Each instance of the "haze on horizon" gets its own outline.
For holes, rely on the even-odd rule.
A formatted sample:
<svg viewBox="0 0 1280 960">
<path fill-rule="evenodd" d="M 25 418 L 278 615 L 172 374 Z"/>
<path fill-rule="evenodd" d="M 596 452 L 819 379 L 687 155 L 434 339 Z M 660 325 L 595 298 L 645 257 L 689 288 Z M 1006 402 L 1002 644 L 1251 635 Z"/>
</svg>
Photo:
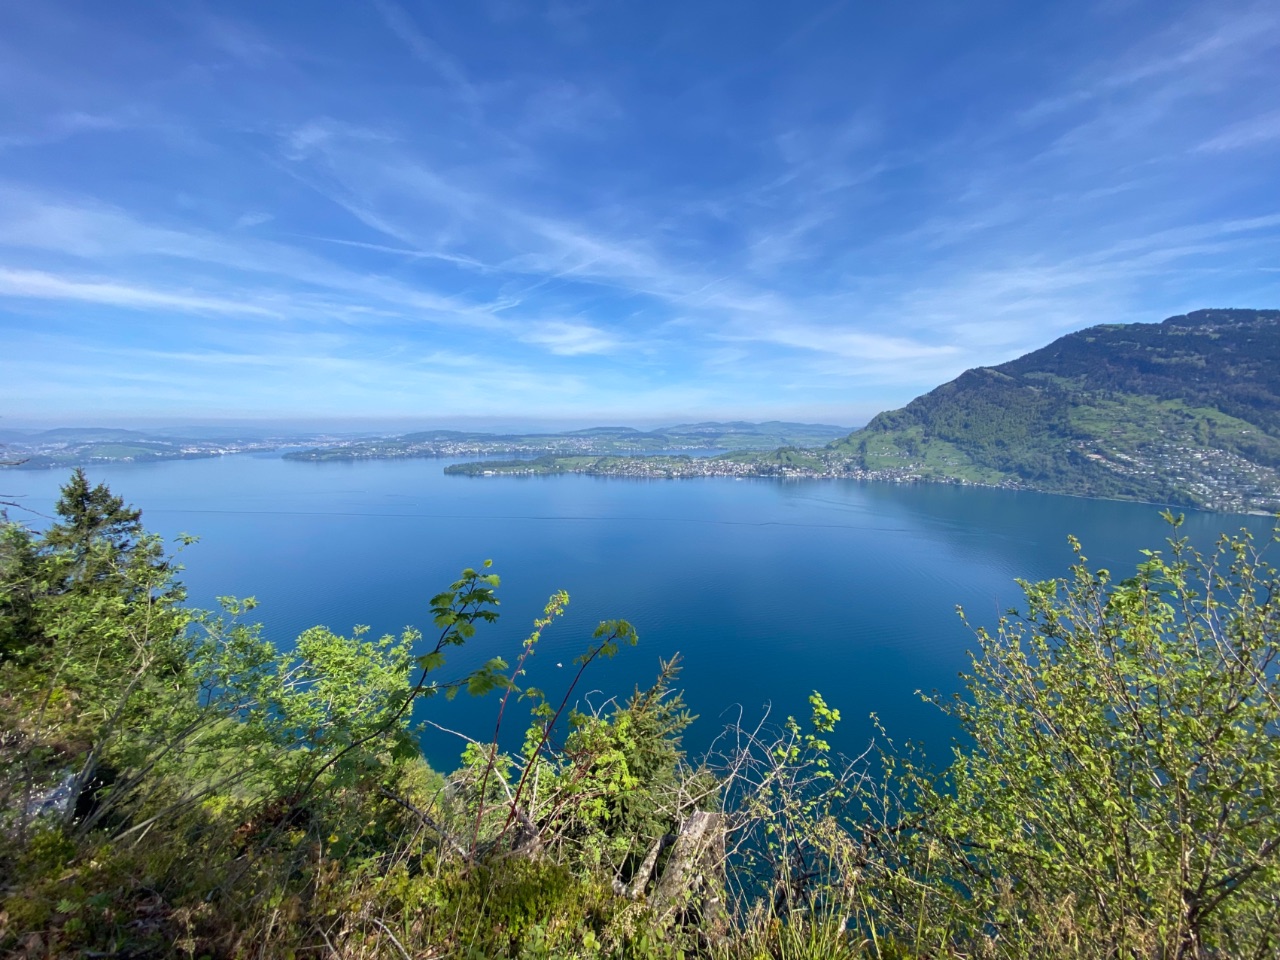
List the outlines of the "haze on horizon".
<svg viewBox="0 0 1280 960">
<path fill-rule="evenodd" d="M 999 363 L 1091 323 L 1151 321 L 1206 306 L 1280 306 L 1280 6 L 1267 1 L 911 4 L 619 3 L 600 0 L 266 4 L 54 1 L 0 7 L 0 239 L 0 414 L 6 422 L 324 420 L 658 425 L 698 419 L 791 419 L 854 425 L 974 366 Z"/>
</svg>

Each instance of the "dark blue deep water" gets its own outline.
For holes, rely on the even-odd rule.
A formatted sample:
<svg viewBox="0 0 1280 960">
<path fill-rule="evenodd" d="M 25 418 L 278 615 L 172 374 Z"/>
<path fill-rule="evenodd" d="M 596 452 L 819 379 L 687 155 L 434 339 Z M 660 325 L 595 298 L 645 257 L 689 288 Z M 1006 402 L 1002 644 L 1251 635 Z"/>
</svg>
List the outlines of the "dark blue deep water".
<svg viewBox="0 0 1280 960">
<path fill-rule="evenodd" d="M 770 702 L 775 717 L 807 715 L 806 697 L 816 688 L 846 717 L 836 745 L 851 753 L 866 745 L 874 710 L 896 740 L 921 740 L 932 758 L 944 763 L 954 730 L 936 708 L 920 702 L 915 690 L 955 692 L 972 638 L 954 611 L 961 603 L 974 624 L 990 625 L 1021 596 L 1013 579 L 1063 576 L 1071 560 L 1067 534 L 1079 536 L 1093 565 L 1131 572 L 1141 547 L 1160 546 L 1168 531 L 1154 506 L 991 490 L 831 481 L 698 480 L 642 481 L 583 477 L 475 478 L 445 476 L 441 459 L 309 465 L 267 456 L 234 456 L 221 459 L 91 467 L 88 474 L 142 509 L 148 528 L 169 538 L 185 531 L 201 538 L 181 556 L 192 604 L 210 607 L 218 595 L 255 596 L 268 635 L 281 646 L 315 623 L 343 632 L 364 623 L 380 634 L 416 624 L 429 634 L 428 600 L 467 567 L 491 557 L 501 578 L 502 618 L 451 661 L 459 667 L 499 654 L 512 657 L 549 594 L 562 587 L 572 596 L 567 616 L 545 634 L 528 679 L 558 695 L 596 622 L 622 616 L 635 624 L 641 643 L 591 671 L 581 692 L 597 701 L 651 680 L 661 656 L 683 655 L 686 699 L 700 717 L 686 739 L 692 749 L 705 746 L 739 707 L 754 720 Z M 485 739 L 491 736 L 496 700 L 431 701 L 420 714 Z M 34 510 L 49 513 L 64 473 L 8 472 L 5 488 Z M 1220 532 L 1247 526 L 1263 539 L 1272 529 L 1268 518 L 1193 513 L 1184 530 L 1205 546 Z M 433 731 L 423 737 L 427 756 L 440 768 L 455 765 L 459 743 Z"/>
</svg>

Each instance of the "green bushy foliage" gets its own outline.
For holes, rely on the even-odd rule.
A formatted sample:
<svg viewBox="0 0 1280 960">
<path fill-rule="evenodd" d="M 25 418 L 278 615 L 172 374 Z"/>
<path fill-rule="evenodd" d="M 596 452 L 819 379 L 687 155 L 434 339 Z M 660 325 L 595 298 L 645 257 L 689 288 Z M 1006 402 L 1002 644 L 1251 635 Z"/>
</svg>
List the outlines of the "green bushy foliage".
<svg viewBox="0 0 1280 960">
<path fill-rule="evenodd" d="M 554 593 L 512 663 L 497 656 L 465 675 L 444 681 L 447 654 L 497 618 L 499 580 L 488 565 L 467 571 L 426 605 L 435 638 L 414 630 L 378 639 L 313 627 L 282 651 L 246 620 L 254 601 L 226 599 L 218 614 L 187 609 L 174 563 L 142 528 L 138 512 L 77 473 L 60 502 L 61 521 L 42 537 L 11 524 L 0 535 L 0 946 L 27 955 L 210 956 L 460 957 L 809 960 L 821 957 L 1268 957 L 1280 947 L 1280 578 L 1248 536 L 1227 537 L 1206 557 L 1177 536 L 1124 579 L 1079 560 L 1066 580 L 1022 584 L 1027 607 L 978 633 L 965 694 L 945 703 L 968 738 L 940 773 L 886 739 L 857 761 L 836 756 L 829 741 L 841 714 L 815 691 L 807 720 L 731 727 L 714 758 L 690 764 L 680 739 L 692 719 L 676 687 L 678 661 L 663 663 L 654 686 L 592 710 L 573 699 L 584 670 L 637 640 L 629 622 L 605 621 L 590 638 L 567 689 L 554 696 L 522 684 L 526 663 L 569 600 Z M 414 703 L 463 691 L 495 694 L 497 720 L 492 738 L 468 740 L 459 770 L 443 776 L 420 757 Z M 689 859 L 700 876 L 676 903 L 659 896 L 685 824 L 710 815 L 723 831 L 720 860 Z M 531 712 L 522 748 L 500 753 L 501 726 L 520 702 Z"/>
<path fill-rule="evenodd" d="M 1023 584 L 1027 611 L 1002 619 L 994 635 L 981 629 L 966 692 L 947 706 L 970 739 L 941 777 L 902 757 L 889 758 L 889 779 L 908 799 L 877 830 L 876 893 L 885 927 L 900 939 L 924 928 L 999 956 L 1069 955 L 1145 957 L 1272 956 L 1280 945 L 1280 582 L 1247 533 L 1222 539 L 1213 555 L 1202 556 L 1183 538 L 1173 538 L 1167 552 L 1149 551 L 1133 577 L 1117 580 L 1106 570 L 1091 570 L 1082 554 L 1066 580 Z"/>
<path fill-rule="evenodd" d="M 1275 570 L 1261 563 L 1248 535 L 1224 540 L 1217 554 L 1206 560 L 1183 539 L 1173 539 L 1169 553 L 1149 552 L 1133 577 L 1115 582 L 1107 570 L 1090 571 L 1083 556 L 1064 583 L 1024 584 L 1029 608 L 1024 619 L 1003 622 L 996 637 L 981 632 L 967 698 L 957 699 L 952 709 L 976 743 L 950 770 L 955 795 L 937 811 L 941 828 L 969 844 L 966 860 L 984 881 L 970 885 L 976 901 L 989 903 L 997 916 L 1001 885 L 1015 897 L 1072 903 L 1079 916 L 1124 952 L 1150 942 L 1166 953 L 1194 955 L 1204 947 L 1236 955 L 1261 955 L 1280 948 L 1280 862 L 1275 855 L 1280 843 L 1280 739 L 1276 735 L 1280 712 L 1280 611 Z"/>
</svg>

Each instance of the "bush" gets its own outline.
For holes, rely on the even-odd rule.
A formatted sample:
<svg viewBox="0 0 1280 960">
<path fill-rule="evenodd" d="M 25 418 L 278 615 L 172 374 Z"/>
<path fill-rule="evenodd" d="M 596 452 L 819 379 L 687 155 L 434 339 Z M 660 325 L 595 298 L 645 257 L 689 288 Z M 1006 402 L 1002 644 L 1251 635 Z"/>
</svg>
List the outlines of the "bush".
<svg viewBox="0 0 1280 960">
<path fill-rule="evenodd" d="M 925 848 L 946 864 L 933 890 L 961 938 L 1002 944 L 1001 950 L 1028 955 L 1050 945 L 1086 944 L 1088 954 L 1104 956 L 1274 956 L 1280 947 L 1280 581 L 1247 534 L 1224 538 L 1207 558 L 1176 537 L 1167 553 L 1148 551 L 1135 576 L 1116 582 L 1107 570 L 1090 571 L 1075 541 L 1078 562 L 1067 580 L 1023 585 L 1027 614 L 1003 619 L 994 636 L 981 629 L 967 692 L 948 707 L 971 740 L 938 783 L 915 776 L 910 786 L 920 792 L 916 860 Z"/>
<path fill-rule="evenodd" d="M 436 683 L 448 651 L 497 618 L 497 575 L 470 569 L 431 602 L 435 642 L 412 630 L 379 641 L 312 628 L 285 654 L 239 620 L 253 602 L 228 600 L 220 616 L 185 609 L 174 565 L 142 530 L 137 512 L 77 473 L 59 510 L 65 521 L 41 538 L 11 524 L 0 539 L 0 949 L 35 955 L 278 955 L 629 958 L 636 960 L 936 956 L 1189 958 L 1275 956 L 1280 950 L 1280 580 L 1247 534 L 1223 538 L 1209 557 L 1175 536 L 1125 580 L 1089 567 L 1081 551 L 1068 579 L 1023 585 L 1027 609 L 980 631 L 965 693 L 945 705 L 966 736 L 941 775 L 883 740 L 876 765 L 836 757 L 827 739 L 841 715 L 815 691 L 808 724 L 732 726 L 714 761 L 687 763 L 680 739 L 691 718 L 675 688 L 676 660 L 663 664 L 655 686 L 594 712 L 573 709 L 574 687 L 589 665 L 637 639 L 626 620 L 600 624 L 562 697 L 520 685 L 526 661 L 569 597 L 555 593 L 511 666 L 499 656 L 450 683 Z M 461 690 L 501 692 L 498 715 L 521 698 L 532 703 L 532 721 L 520 752 L 500 755 L 497 738 L 469 742 L 461 769 L 445 778 L 426 767 L 409 724 L 414 699 Z M 678 855 L 684 818 L 718 830 L 713 842 Z"/>
</svg>

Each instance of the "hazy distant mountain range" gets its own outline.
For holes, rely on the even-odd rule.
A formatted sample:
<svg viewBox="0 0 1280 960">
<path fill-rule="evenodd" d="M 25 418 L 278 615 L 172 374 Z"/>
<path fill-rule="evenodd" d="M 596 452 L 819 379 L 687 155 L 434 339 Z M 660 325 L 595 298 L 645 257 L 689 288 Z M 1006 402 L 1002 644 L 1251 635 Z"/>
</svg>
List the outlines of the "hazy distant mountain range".
<svg viewBox="0 0 1280 960">
<path fill-rule="evenodd" d="M 436 430 L 386 437 L 235 437 L 155 435 L 139 431 L 73 428 L 0 436 L 6 459 L 24 458 L 28 467 L 120 460 L 158 460 L 303 446 L 285 454 L 287 459 L 317 462 L 418 457 L 514 457 L 451 466 L 448 472 L 481 475 L 565 473 L 650 477 L 735 476 L 827 477 L 972 483 L 1099 497 L 1112 497 L 1234 511 L 1280 510 L 1280 310 L 1199 310 L 1154 324 L 1098 325 L 1063 337 L 1039 350 L 998 366 L 976 368 L 851 432 L 832 425 L 779 422 L 702 422 L 644 431 L 626 427 L 598 427 L 561 433 L 513 434 Z M 733 451 L 717 456 L 689 456 L 709 450 Z"/>
<path fill-rule="evenodd" d="M 286 459 L 314 461 L 498 455 L 532 457 L 622 456 L 663 452 L 722 450 L 768 450 L 787 445 L 823 445 L 847 433 L 847 428 L 829 425 L 772 421 L 761 423 L 734 421 L 683 424 L 647 431 L 626 427 L 598 427 L 561 433 L 525 434 L 499 434 L 442 430 L 412 433 L 392 438 L 354 440 L 309 450 L 287 453 Z"/>
<path fill-rule="evenodd" d="M 766 452 L 729 453 L 715 458 L 665 457 L 546 457 L 535 462 L 479 463 L 450 467 L 451 472 L 476 474 L 581 472 L 601 475 L 676 477 L 717 476 L 846 477 L 902 482 L 933 481 L 983 484 L 1086 496 L 1131 499 L 1232 511 L 1280 510 L 1280 310 L 1203 310 L 1154 324 L 1100 325 L 1063 337 L 1044 348 L 999 366 L 972 369 L 899 409 L 880 414 L 865 427 L 820 448 L 791 444 Z"/>
<path fill-rule="evenodd" d="M 243 436 L 231 428 L 177 428 L 163 432 L 90 427 L 0 431 L 0 461 L 20 461 L 21 468 L 51 468 L 107 462 L 147 462 L 295 448 L 284 454 L 286 459 L 314 462 L 456 456 L 624 455 L 663 451 L 768 450 L 785 445 L 817 446 L 846 435 L 848 427 L 775 421 L 760 423 L 736 421 L 690 423 L 649 431 L 625 427 L 598 427 L 561 433 L 504 434 L 450 430 L 421 431 L 392 437 L 282 434 L 274 436 L 255 431 Z"/>
<path fill-rule="evenodd" d="M 89 427 L 85 428 L 61 428 L 39 431 L 5 431 L 0 436 L 4 449 L 0 451 L 0 461 L 17 461 L 16 466 L 29 469 L 65 467 L 108 462 L 148 462 L 179 459 L 195 459 L 235 453 L 277 449 L 287 441 L 277 438 L 179 436 L 133 430 Z"/>
</svg>

